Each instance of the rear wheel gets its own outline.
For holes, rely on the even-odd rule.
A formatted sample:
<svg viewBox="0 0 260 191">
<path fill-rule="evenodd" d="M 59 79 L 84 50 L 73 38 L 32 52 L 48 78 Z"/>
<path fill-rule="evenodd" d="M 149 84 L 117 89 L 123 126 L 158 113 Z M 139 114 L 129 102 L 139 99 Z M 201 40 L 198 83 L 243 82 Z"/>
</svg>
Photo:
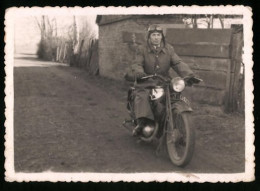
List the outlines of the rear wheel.
<svg viewBox="0 0 260 191">
<path fill-rule="evenodd" d="M 174 129 L 171 129 L 168 125 L 166 136 L 166 142 L 168 154 L 173 164 L 182 167 L 188 164 L 190 161 L 192 157 L 194 149 L 195 141 L 195 133 L 193 128 L 190 122 L 190 116 L 189 112 L 177 113 L 173 111 L 173 123 Z"/>
</svg>

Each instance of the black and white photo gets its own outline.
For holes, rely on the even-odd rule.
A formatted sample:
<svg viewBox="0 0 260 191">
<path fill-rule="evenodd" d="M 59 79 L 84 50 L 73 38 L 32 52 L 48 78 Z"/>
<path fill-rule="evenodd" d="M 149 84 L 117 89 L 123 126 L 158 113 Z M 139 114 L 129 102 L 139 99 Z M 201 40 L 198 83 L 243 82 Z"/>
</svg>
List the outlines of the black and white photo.
<svg viewBox="0 0 260 191">
<path fill-rule="evenodd" d="M 85 182 L 114 181 L 124 181 L 215 182 L 254 181 L 254 141 L 253 104 L 252 17 L 251 8 L 242 6 L 176 7 L 155 7 L 121 7 L 55 8 L 49 7 L 17 8 L 13 7 L 6 10 L 5 23 L 5 42 L 6 102 L 5 168 L 7 181 L 80 181 Z"/>
</svg>

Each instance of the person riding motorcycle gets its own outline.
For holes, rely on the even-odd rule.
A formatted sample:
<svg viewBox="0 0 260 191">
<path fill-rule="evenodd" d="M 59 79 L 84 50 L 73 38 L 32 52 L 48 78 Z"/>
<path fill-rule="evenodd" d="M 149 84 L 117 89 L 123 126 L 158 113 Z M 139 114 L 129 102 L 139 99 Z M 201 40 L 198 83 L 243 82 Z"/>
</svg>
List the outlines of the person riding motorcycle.
<svg viewBox="0 0 260 191">
<path fill-rule="evenodd" d="M 128 80 L 134 79 L 140 81 L 136 87 L 134 103 L 134 108 L 135 114 L 137 121 L 137 126 L 134 128 L 133 133 L 134 136 L 138 135 L 142 130 L 145 125 L 153 121 L 154 121 L 155 117 L 149 101 L 149 91 L 146 87 L 153 85 L 160 85 L 160 81 L 152 79 L 146 80 L 141 80 L 141 78 L 147 75 L 158 74 L 169 78 L 169 72 L 170 68 L 176 71 L 178 75 L 182 77 L 186 77 L 188 83 L 192 83 L 191 79 L 195 76 L 193 72 L 186 63 L 183 62 L 180 58 L 175 52 L 173 46 L 165 42 L 165 38 L 163 30 L 159 25 L 152 25 L 148 28 L 147 41 L 145 46 L 140 46 L 135 59 L 131 67 L 131 71 L 124 76 Z"/>
</svg>

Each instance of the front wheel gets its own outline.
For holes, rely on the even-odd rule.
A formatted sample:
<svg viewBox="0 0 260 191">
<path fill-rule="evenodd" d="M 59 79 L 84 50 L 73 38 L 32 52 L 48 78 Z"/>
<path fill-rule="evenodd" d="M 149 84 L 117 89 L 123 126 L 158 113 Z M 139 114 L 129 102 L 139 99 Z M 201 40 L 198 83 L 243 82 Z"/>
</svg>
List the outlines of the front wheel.
<svg viewBox="0 0 260 191">
<path fill-rule="evenodd" d="M 175 129 L 171 129 L 169 125 L 168 126 L 166 134 L 166 142 L 168 154 L 173 164 L 177 165 L 178 166 L 183 167 L 189 163 L 192 157 L 194 149 L 195 141 L 195 133 L 193 128 L 190 122 L 190 113 L 186 112 L 181 113 L 177 113 L 173 111 L 172 118 L 173 116 L 173 128 Z"/>
</svg>

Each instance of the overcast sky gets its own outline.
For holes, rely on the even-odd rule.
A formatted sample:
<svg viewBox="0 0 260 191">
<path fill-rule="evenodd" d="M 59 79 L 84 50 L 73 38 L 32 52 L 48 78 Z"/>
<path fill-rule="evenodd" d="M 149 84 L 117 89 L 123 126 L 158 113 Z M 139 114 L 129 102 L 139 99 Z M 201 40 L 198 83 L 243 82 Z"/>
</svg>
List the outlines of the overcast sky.
<svg viewBox="0 0 260 191">
<path fill-rule="evenodd" d="M 15 53 L 36 53 L 37 49 L 37 44 L 39 43 L 40 39 L 40 31 L 38 26 L 36 20 L 40 21 L 41 17 L 28 16 L 26 16 L 21 17 L 16 17 L 15 22 L 15 32 L 14 36 L 15 46 Z M 58 36 L 61 35 L 68 33 L 67 30 L 69 25 L 70 26 L 73 22 L 73 17 L 71 16 L 58 16 L 60 17 L 55 17 L 57 22 L 58 34 Z M 81 29 L 85 22 L 82 21 L 88 21 L 88 22 L 90 26 L 93 30 L 96 35 L 97 38 L 98 34 L 98 27 L 95 22 L 96 16 L 97 15 L 89 15 L 79 19 L 76 16 L 77 24 L 79 24 L 78 28 Z M 54 18 L 53 17 L 49 17 L 50 21 Z"/>
</svg>

